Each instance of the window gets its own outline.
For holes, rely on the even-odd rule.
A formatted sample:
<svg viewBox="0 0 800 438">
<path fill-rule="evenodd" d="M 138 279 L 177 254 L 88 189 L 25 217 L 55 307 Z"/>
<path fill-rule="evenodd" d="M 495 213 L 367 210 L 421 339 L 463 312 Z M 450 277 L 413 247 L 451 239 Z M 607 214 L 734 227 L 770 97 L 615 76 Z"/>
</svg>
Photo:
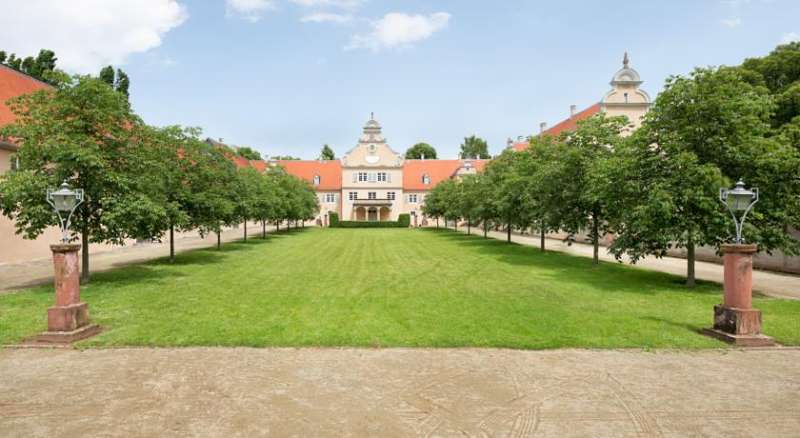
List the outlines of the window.
<svg viewBox="0 0 800 438">
<path fill-rule="evenodd" d="M 409 194 L 408 197 L 408 202 L 411 203 L 417 203 L 418 201 L 418 199 L 417 194 Z"/>
<path fill-rule="evenodd" d="M 430 177 L 428 174 L 424 174 L 422 177 L 422 183 L 425 185 L 429 185 L 431 181 Z"/>
<path fill-rule="evenodd" d="M 628 97 L 628 93 L 624 93 L 624 99 L 625 103 L 628 103 L 629 102 Z"/>
<path fill-rule="evenodd" d="M 325 196 L 324 202 L 329 203 L 335 203 L 336 201 L 336 194 L 332 193 L 326 193 Z"/>
<path fill-rule="evenodd" d="M 395 200 L 395 192 L 387 192 L 387 199 L 390 200 Z"/>
<path fill-rule="evenodd" d="M 372 172 L 369 172 L 368 175 L 368 182 L 376 182 L 376 173 Z"/>
<path fill-rule="evenodd" d="M 387 173 L 385 172 L 379 172 L 377 175 L 377 181 L 380 182 L 387 182 Z"/>
<path fill-rule="evenodd" d="M 320 186 L 321 179 L 322 178 L 318 175 L 315 175 L 313 178 L 313 184 L 318 186 L 319 184 Z"/>
<path fill-rule="evenodd" d="M 377 199 L 376 192 L 368 192 L 368 198 L 369 200 L 373 200 Z"/>
<path fill-rule="evenodd" d="M 349 192 L 349 200 L 357 200 L 358 198 L 358 196 L 357 192 Z"/>
<path fill-rule="evenodd" d="M 365 182 L 368 180 L 368 176 L 367 172 L 358 172 L 358 181 L 361 182 Z"/>
</svg>

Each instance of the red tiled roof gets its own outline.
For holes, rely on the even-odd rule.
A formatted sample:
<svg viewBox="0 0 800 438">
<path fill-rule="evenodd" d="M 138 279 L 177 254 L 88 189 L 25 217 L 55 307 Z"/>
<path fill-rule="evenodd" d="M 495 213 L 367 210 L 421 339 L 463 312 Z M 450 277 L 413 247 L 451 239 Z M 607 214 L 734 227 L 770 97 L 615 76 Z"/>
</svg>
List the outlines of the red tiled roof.
<svg viewBox="0 0 800 438">
<path fill-rule="evenodd" d="M 403 190 L 430 190 L 442 181 L 453 177 L 462 166 L 465 160 L 419 160 L 405 159 L 403 167 Z M 477 171 L 482 171 L 490 160 L 470 160 Z M 430 184 L 424 184 L 422 178 L 427 174 L 430 178 Z"/>
<path fill-rule="evenodd" d="M 577 122 L 588 118 L 600 112 L 601 108 L 600 102 L 593 105 L 575 114 L 575 115 L 560 122 L 543 132 L 543 134 L 556 136 L 566 131 L 574 131 L 577 127 Z"/>
<path fill-rule="evenodd" d="M 519 152 L 524 150 L 528 148 L 530 144 L 526 141 L 521 141 L 523 142 L 516 142 L 511 145 L 512 149 Z"/>
<path fill-rule="evenodd" d="M 286 169 L 287 173 L 294 176 L 305 180 L 313 184 L 313 179 L 315 175 L 320 175 L 320 184 L 314 188 L 317 190 L 341 190 L 342 186 L 342 167 L 339 160 L 329 160 L 325 161 L 315 160 L 280 160 L 276 162 Z"/>
<path fill-rule="evenodd" d="M 7 105 L 6 101 L 12 98 L 39 90 L 52 88 L 51 86 L 32 77 L 0 64 L 0 126 L 12 123 L 16 118 Z"/>
</svg>

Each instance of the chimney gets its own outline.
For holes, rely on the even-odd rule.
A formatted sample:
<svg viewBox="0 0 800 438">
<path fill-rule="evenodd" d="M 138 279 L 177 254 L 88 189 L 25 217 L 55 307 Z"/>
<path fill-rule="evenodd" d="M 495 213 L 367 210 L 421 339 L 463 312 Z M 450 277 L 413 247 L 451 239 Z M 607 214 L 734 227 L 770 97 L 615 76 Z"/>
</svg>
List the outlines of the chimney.
<svg viewBox="0 0 800 438">
<path fill-rule="evenodd" d="M 224 143 L 223 138 L 218 138 L 218 142 L 220 143 Z"/>
<path fill-rule="evenodd" d="M 540 134 L 544 133 L 545 129 L 546 131 L 547 123 L 545 122 L 541 122 L 539 126 L 540 128 Z"/>
<path fill-rule="evenodd" d="M 570 105 L 570 118 L 573 118 L 575 116 L 576 112 L 576 105 Z"/>
</svg>

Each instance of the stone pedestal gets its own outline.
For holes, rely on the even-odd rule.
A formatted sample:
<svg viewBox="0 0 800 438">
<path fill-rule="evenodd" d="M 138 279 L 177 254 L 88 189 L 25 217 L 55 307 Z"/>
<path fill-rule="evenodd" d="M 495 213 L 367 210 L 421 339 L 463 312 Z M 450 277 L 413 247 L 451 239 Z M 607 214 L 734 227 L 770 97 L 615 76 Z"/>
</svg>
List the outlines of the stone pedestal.
<svg viewBox="0 0 800 438">
<path fill-rule="evenodd" d="M 761 314 L 760 310 L 752 308 L 752 256 L 757 250 L 757 246 L 748 244 L 731 244 L 722 246 L 724 261 L 724 297 L 723 304 L 714 306 L 714 327 L 702 330 L 705 334 L 739 346 L 767 346 L 774 345 L 773 339 L 761 333 Z"/>
<path fill-rule="evenodd" d="M 88 305 L 80 301 L 80 288 L 79 251 L 82 245 L 76 244 L 56 244 L 51 246 L 54 264 L 55 306 L 48 309 L 48 331 L 41 334 L 33 339 L 38 343 L 69 343 L 92 336 L 99 333 L 100 328 L 96 325 L 89 324 Z"/>
</svg>

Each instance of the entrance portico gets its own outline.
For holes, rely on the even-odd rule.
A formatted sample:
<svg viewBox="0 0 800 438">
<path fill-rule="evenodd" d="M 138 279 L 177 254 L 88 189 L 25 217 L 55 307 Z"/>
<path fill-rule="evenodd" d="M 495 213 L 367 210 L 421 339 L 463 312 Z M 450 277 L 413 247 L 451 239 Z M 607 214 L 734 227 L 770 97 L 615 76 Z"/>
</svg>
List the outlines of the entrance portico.
<svg viewBox="0 0 800 438">
<path fill-rule="evenodd" d="M 353 207 L 351 220 L 360 221 L 389 221 L 391 216 L 391 209 L 392 201 L 387 199 L 372 199 L 370 200 L 357 200 L 353 202 Z"/>
</svg>

